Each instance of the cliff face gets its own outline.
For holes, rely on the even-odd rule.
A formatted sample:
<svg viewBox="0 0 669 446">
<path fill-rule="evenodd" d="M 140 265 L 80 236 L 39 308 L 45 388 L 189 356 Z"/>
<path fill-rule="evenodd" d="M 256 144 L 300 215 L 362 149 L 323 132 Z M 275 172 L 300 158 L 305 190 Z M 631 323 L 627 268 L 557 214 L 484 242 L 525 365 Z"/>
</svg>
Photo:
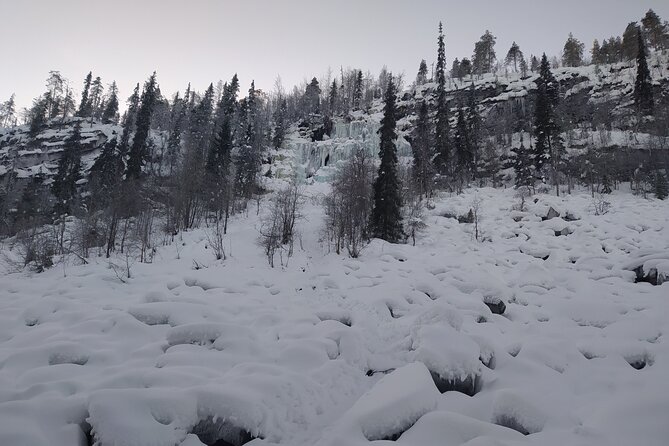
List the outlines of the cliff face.
<svg viewBox="0 0 669 446">
<path fill-rule="evenodd" d="M 634 115 L 633 94 L 636 69 L 633 61 L 608 65 L 554 69 L 553 73 L 560 85 L 561 98 L 560 111 L 567 150 L 572 153 L 590 146 L 618 149 L 669 149 L 669 54 L 652 53 L 649 58 L 657 112 L 655 119 L 638 128 Z M 297 124 L 293 126 L 282 149 L 271 154 L 273 174 L 284 177 L 295 175 L 299 178 L 326 182 L 337 163 L 350 157 L 351 153 L 361 149 L 375 157 L 378 151 L 378 130 L 382 116 L 383 101 L 377 99 L 369 109 L 333 119 L 328 135 L 321 131 L 314 142 L 313 131 L 307 132 Z M 520 142 L 519 134 L 531 130 L 537 75 L 532 73 L 523 79 L 519 73 L 497 73 L 471 78 L 447 80 L 447 91 L 453 126 L 458 106 L 466 107 L 473 87 L 483 121 L 485 138 L 501 155 Z M 40 171 L 48 176 L 54 172 L 57 161 L 78 118 L 51 121 L 37 136 L 30 136 L 28 126 L 0 129 L 0 178 L 13 170 L 18 178 L 26 178 Z M 406 89 L 399 97 L 398 152 L 400 157 L 411 157 L 411 134 L 418 104 L 424 99 L 432 104 L 436 83 L 428 83 Z M 103 144 L 123 130 L 118 126 L 80 119 L 84 147 L 83 162 L 89 168 Z M 157 148 L 163 143 L 159 138 L 154 138 Z"/>
<path fill-rule="evenodd" d="M 0 177 L 11 171 L 19 178 L 27 178 L 41 171 L 44 175 L 49 176 L 55 172 L 58 160 L 74 130 L 75 123 L 79 122 L 81 126 L 82 161 L 85 168 L 89 168 L 106 142 L 120 134 L 123 129 L 119 126 L 75 118 L 63 120 L 59 119 L 50 121 L 37 135 L 31 136 L 27 125 L 20 126 L 7 129 L 0 129 Z"/>
</svg>

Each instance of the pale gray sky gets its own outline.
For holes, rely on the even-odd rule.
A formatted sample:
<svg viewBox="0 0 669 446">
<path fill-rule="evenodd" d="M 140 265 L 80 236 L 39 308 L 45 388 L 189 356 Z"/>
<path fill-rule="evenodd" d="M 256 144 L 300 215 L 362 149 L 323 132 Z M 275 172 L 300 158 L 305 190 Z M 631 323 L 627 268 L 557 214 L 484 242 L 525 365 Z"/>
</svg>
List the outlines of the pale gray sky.
<svg viewBox="0 0 669 446">
<path fill-rule="evenodd" d="M 271 90 L 278 74 L 286 87 L 343 65 L 378 72 L 384 64 L 394 72 L 405 72 L 409 80 L 414 77 L 422 57 L 430 63 L 435 59 L 437 26 L 440 19 L 445 25 L 447 65 L 455 58 L 470 57 L 475 42 L 487 28 L 497 37 L 497 57 L 503 58 L 512 41 L 516 41 L 526 55 L 543 53 L 559 55 L 569 31 L 584 42 L 589 50 L 593 39 L 621 35 L 627 23 L 641 18 L 651 7 L 665 20 L 669 19 L 669 0 L 477 0 L 473 1 L 429 0 L 187 0 L 0 0 L 0 44 L 2 59 L 0 74 L 0 102 L 15 92 L 19 106 L 29 105 L 32 98 L 44 92 L 44 82 L 49 70 L 58 70 L 71 81 L 78 95 L 85 75 L 90 69 L 106 83 L 117 80 L 124 101 L 135 82 L 143 82 L 155 69 L 164 95 L 184 88 L 189 80 L 197 91 L 220 79 L 227 80 L 237 71 L 245 91 L 253 77 L 260 89 Z"/>
</svg>

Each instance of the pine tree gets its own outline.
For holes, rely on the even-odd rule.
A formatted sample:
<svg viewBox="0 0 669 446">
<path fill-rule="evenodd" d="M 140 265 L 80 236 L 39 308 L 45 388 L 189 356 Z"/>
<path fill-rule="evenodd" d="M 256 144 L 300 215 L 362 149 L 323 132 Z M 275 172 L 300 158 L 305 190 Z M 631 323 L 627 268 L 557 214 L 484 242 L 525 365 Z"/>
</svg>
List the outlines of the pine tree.
<svg viewBox="0 0 669 446">
<path fill-rule="evenodd" d="M 72 90 L 69 86 L 66 86 L 61 106 L 61 117 L 63 121 L 68 117 L 73 115 L 75 110 L 75 103 Z"/>
<path fill-rule="evenodd" d="M 363 74 L 361 70 L 358 70 L 355 78 L 353 95 L 352 110 L 356 110 L 360 108 L 362 98 L 362 94 Z"/>
<path fill-rule="evenodd" d="M 662 22 L 659 16 L 650 8 L 641 21 L 646 35 L 647 35 L 649 41 L 649 45 L 653 47 L 656 51 L 664 49 L 667 41 L 669 31 L 666 24 Z"/>
<path fill-rule="evenodd" d="M 513 66 L 514 72 L 518 72 L 519 66 L 521 62 L 524 58 L 523 54 L 516 42 L 514 41 L 512 45 L 507 53 L 505 60 L 505 65 L 509 66 Z"/>
<path fill-rule="evenodd" d="M 669 194 L 669 187 L 667 183 L 667 179 L 665 175 L 659 170 L 655 171 L 654 186 L 654 193 L 657 199 L 664 200 Z"/>
<path fill-rule="evenodd" d="M 534 176 L 532 168 L 532 162 L 533 162 L 531 153 L 529 149 L 525 147 L 522 137 L 520 147 L 511 149 L 513 156 L 512 160 L 515 176 L 515 188 L 527 187 L 534 188 Z"/>
<path fill-rule="evenodd" d="M 126 179 L 139 179 L 141 175 L 142 169 L 148 155 L 147 150 L 147 140 L 149 136 L 152 115 L 156 100 L 156 92 L 157 88 L 156 79 L 156 73 L 154 72 L 145 84 L 140 104 L 138 108 L 136 122 L 136 129 L 132 145 L 130 148 L 126 169 Z"/>
<path fill-rule="evenodd" d="M 81 132 L 80 123 L 76 122 L 72 135 L 65 144 L 65 148 L 58 162 L 57 172 L 54 177 L 51 189 L 56 201 L 54 208 L 54 213 L 58 216 L 71 213 L 74 209 L 73 207 L 77 192 L 77 183 L 81 178 Z"/>
<path fill-rule="evenodd" d="M 475 45 L 474 53 L 472 61 L 474 72 L 480 76 L 483 74 L 492 72 L 496 59 L 496 55 L 494 50 L 494 46 L 496 42 L 496 38 L 487 30 Z"/>
<path fill-rule="evenodd" d="M 448 174 L 450 159 L 450 127 L 448 115 L 448 103 L 446 97 L 445 72 L 445 48 L 442 24 L 439 24 L 438 49 L 436 71 L 435 73 L 437 82 L 436 97 L 435 149 L 436 155 L 435 162 L 435 166 L 439 174 L 444 175 Z"/>
<path fill-rule="evenodd" d="M 426 61 L 423 59 L 420 63 L 419 68 L 416 79 L 416 85 L 422 85 L 426 83 L 427 82 L 427 78 L 428 70 Z"/>
<path fill-rule="evenodd" d="M 15 116 L 16 112 L 15 105 L 15 94 L 12 94 L 8 100 L 2 104 L 0 118 L 0 127 L 6 127 L 14 125 L 16 119 Z"/>
<path fill-rule="evenodd" d="M 397 138 L 396 129 L 397 113 L 396 108 L 396 92 L 392 77 L 390 75 L 387 89 L 385 95 L 384 116 L 381 122 L 381 127 L 378 132 L 380 136 L 380 147 L 379 156 L 381 161 L 373 187 L 373 207 L 371 216 L 370 227 L 372 236 L 394 243 L 399 241 L 403 236 L 403 231 L 401 207 L 400 181 L 398 175 L 398 160 L 395 142 Z"/>
<path fill-rule="evenodd" d="M 89 72 L 86 77 L 84 83 L 84 88 L 82 92 L 82 96 L 78 111 L 77 112 L 77 116 L 82 117 L 89 117 L 91 112 L 90 107 L 89 95 L 92 79 L 92 72 Z"/>
<path fill-rule="evenodd" d="M 584 44 L 574 37 L 572 33 L 570 33 L 563 49 L 562 60 L 563 66 L 572 67 L 576 67 L 582 65 L 583 61 Z"/>
<path fill-rule="evenodd" d="M 636 22 L 630 22 L 627 26 L 623 34 L 621 46 L 622 55 L 623 59 L 628 61 L 633 60 L 637 57 L 639 51 L 638 40 L 638 35 L 640 32 L 640 28 Z"/>
<path fill-rule="evenodd" d="M 551 72 L 545 52 L 542 57 L 539 77 L 536 81 L 537 85 L 537 90 L 535 104 L 534 135 L 536 140 L 534 158 L 535 167 L 537 172 L 542 173 L 546 164 L 552 166 L 552 173 L 558 196 L 559 192 L 558 171 L 563 153 L 562 141 L 556 117 L 556 109 L 558 101 L 558 85 Z"/>
<path fill-rule="evenodd" d="M 118 89 L 115 81 L 111 84 L 109 92 L 109 96 L 106 102 L 106 105 L 102 114 L 102 118 L 103 122 L 107 123 L 118 122 L 118 109 L 119 105 L 118 94 Z"/>
<path fill-rule="evenodd" d="M 431 191 L 434 172 L 434 168 L 432 164 L 433 153 L 432 150 L 432 129 L 427 102 L 424 99 L 420 104 L 415 128 L 412 136 L 411 145 L 413 157 L 412 170 L 412 178 L 420 199 L 429 195 Z"/>
<path fill-rule="evenodd" d="M 66 81 L 60 73 L 59 71 L 50 71 L 46 83 L 47 91 L 45 95 L 46 103 L 46 113 L 47 119 L 52 119 L 58 116 L 62 108 L 62 103 L 65 92 Z"/>
<path fill-rule="evenodd" d="M 22 194 L 20 199 L 16 205 L 16 215 L 15 224 L 17 228 L 33 227 L 43 223 L 43 219 L 46 209 L 42 208 L 45 203 L 43 195 L 45 176 L 41 169 L 39 172 L 31 177 Z"/>
<path fill-rule="evenodd" d="M 635 105 L 640 116 L 648 116 L 653 114 L 654 105 L 652 83 L 650 72 L 647 63 L 645 46 L 643 38 L 640 30 L 638 30 L 638 35 L 637 74 L 635 83 L 634 94 Z"/>
</svg>

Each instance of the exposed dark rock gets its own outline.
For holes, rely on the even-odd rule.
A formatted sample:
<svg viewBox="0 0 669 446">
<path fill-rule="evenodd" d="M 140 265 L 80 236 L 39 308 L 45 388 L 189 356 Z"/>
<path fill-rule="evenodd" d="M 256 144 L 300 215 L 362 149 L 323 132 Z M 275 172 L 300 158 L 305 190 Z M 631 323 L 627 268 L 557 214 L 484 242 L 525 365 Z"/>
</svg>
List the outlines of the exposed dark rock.
<svg viewBox="0 0 669 446">
<path fill-rule="evenodd" d="M 461 215 L 457 217 L 459 223 L 467 223 L 469 224 L 474 223 L 475 217 L 472 209 L 470 209 L 468 213 L 465 215 Z"/>
<path fill-rule="evenodd" d="M 642 264 L 633 270 L 636 274 L 635 283 L 649 283 L 655 286 L 663 284 L 668 279 L 664 274 L 658 273 L 657 268 L 651 268 L 646 274 Z"/>
<path fill-rule="evenodd" d="M 485 304 L 491 311 L 494 314 L 502 315 L 505 311 L 506 307 L 505 303 L 499 298 L 487 298 L 483 300 Z"/>
<path fill-rule="evenodd" d="M 495 424 L 512 429 L 524 435 L 529 435 L 530 433 L 527 428 L 524 427 L 514 416 L 508 415 L 499 415 L 494 421 Z"/>
<path fill-rule="evenodd" d="M 193 427 L 191 433 L 195 434 L 201 442 L 208 446 L 241 446 L 251 441 L 256 438 L 249 432 L 245 429 L 236 425 L 231 421 L 220 418 L 215 421 L 211 417 L 201 421 Z"/>
<path fill-rule="evenodd" d="M 470 375 L 463 379 L 456 377 L 443 377 L 439 374 L 433 371 L 429 371 L 438 390 L 442 393 L 450 391 L 456 391 L 473 397 L 480 389 L 480 377 L 477 375 Z"/>
<path fill-rule="evenodd" d="M 560 215 L 560 213 L 552 207 L 550 207 L 546 216 L 541 218 L 544 221 L 559 217 Z"/>
</svg>

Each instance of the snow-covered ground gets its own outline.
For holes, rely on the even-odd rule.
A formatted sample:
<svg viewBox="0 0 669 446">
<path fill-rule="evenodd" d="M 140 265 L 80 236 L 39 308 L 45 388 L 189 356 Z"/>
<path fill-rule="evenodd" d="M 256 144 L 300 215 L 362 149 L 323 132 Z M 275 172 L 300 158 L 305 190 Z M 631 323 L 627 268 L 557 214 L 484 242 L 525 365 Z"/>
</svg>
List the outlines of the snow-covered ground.
<svg viewBox="0 0 669 446">
<path fill-rule="evenodd" d="M 373 241 L 358 260 L 329 253 L 319 240 L 322 217 L 317 197 L 325 184 L 310 187 L 296 251 L 286 267 L 269 268 L 256 242 L 258 225 L 255 215 L 234 220 L 226 240 L 228 260 L 215 261 L 203 229 L 187 233 L 173 245 L 160 247 L 154 264 L 133 264 L 129 283 L 121 283 L 102 257 L 85 266 L 59 265 L 41 274 L 16 273 L 0 277 L 0 446 L 70 446 L 90 442 L 83 432 L 91 430 L 100 446 L 191 446 L 216 443 L 263 445 L 440 445 L 667 445 L 669 434 L 669 286 L 635 282 L 637 266 L 669 272 L 669 203 L 618 192 L 608 198 L 612 207 L 606 215 L 595 215 L 587 192 L 562 198 L 538 194 L 525 212 L 516 211 L 513 190 L 483 189 L 437 200 L 415 247 Z M 476 196 L 481 200 L 483 242 L 474 240 L 472 226 L 444 216 L 466 214 Z M 506 304 L 504 314 L 493 314 L 487 304 Z M 551 206 L 563 216 L 542 221 Z"/>
</svg>

